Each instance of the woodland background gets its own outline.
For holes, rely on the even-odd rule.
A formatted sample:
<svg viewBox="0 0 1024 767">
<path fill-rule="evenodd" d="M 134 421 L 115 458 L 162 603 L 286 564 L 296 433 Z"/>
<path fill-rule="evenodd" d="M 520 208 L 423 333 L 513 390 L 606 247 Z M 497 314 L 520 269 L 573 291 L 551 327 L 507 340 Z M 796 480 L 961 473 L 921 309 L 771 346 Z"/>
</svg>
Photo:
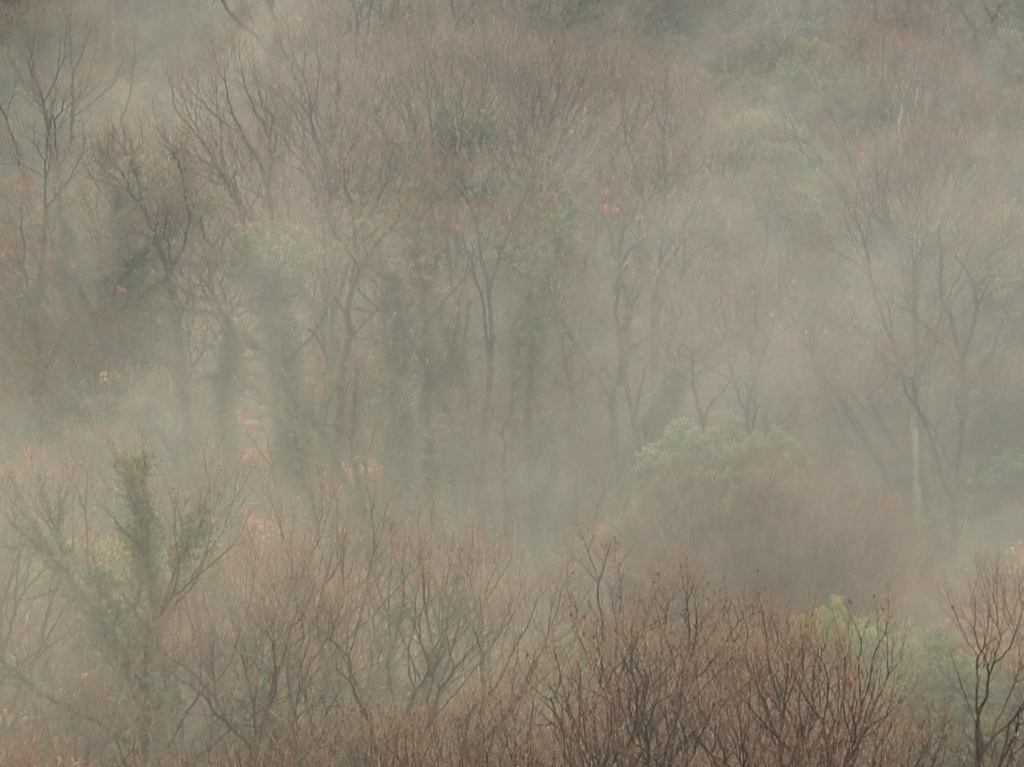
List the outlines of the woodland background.
<svg viewBox="0 0 1024 767">
<path fill-rule="evenodd" d="M 1024 3 L 1008 0 L 180 0 L 23 0 L 0 5 L 0 748 L 8 764 L 221 765 L 1010 765 L 1024 762 L 1017 736 L 1024 707 L 1024 561 L 1013 543 L 1024 536 Z"/>
</svg>

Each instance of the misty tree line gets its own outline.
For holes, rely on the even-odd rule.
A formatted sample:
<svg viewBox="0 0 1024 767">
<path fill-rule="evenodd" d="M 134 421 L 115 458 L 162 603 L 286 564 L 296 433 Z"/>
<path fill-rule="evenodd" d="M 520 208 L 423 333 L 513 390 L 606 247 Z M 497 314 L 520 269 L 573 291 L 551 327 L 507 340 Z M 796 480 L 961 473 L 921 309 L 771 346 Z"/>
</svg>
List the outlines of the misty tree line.
<svg viewBox="0 0 1024 767">
<path fill-rule="evenodd" d="M 748 432 L 784 427 L 831 460 L 879 477 L 929 518 L 954 523 L 1005 498 L 1022 464 L 1020 380 L 1020 28 L 1009 4 L 909 2 L 617 6 L 610 2 L 524 3 L 307 3 L 200 8 L 158 65 L 142 55 L 159 41 L 152 29 L 133 36 L 124 19 L 58 3 L 20 4 L 5 26 L 2 80 L 2 408 L 10 445 L 101 425 L 141 424 L 182 454 L 212 440 L 227 452 L 247 450 L 299 478 L 316 466 L 359 473 L 377 466 L 405 505 L 497 515 L 510 526 L 622 507 L 635 455 L 680 417 L 705 427 L 723 413 L 738 414 Z M 166 8 L 157 28 L 186 22 Z"/>
</svg>

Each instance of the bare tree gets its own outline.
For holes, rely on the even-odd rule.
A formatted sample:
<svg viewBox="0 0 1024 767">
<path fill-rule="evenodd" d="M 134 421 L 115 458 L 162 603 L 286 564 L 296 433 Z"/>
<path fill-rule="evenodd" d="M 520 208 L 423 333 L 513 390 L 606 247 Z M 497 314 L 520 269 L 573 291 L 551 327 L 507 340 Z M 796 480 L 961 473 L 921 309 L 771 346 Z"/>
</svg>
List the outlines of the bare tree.
<svg viewBox="0 0 1024 767">
<path fill-rule="evenodd" d="M 244 484 L 211 475 L 205 489 L 192 493 L 154 487 L 154 457 L 145 450 L 115 455 L 116 503 L 109 505 L 91 495 L 87 481 L 68 487 L 41 477 L 33 488 L 11 480 L 5 486 L 4 515 L 19 545 L 39 558 L 41 571 L 61 596 L 62 610 L 76 619 L 106 672 L 108 699 L 67 698 L 45 678 L 26 676 L 22 679 L 34 694 L 66 711 L 73 719 L 99 728 L 108 737 L 108 745 L 125 763 L 150 764 L 155 752 L 174 743 L 186 711 L 174 689 L 173 666 L 168 656 L 177 610 L 229 549 L 232 514 L 244 498 Z"/>
<path fill-rule="evenodd" d="M 52 10 L 33 4 L 13 15 L 4 46 L 4 91 L 0 101 L 0 231 L 4 243 L 3 290 L 1 306 L 5 323 L 4 352 L 0 367 L 13 390 L 34 406 L 37 425 L 51 421 L 55 412 L 76 410 L 74 392 L 79 374 L 94 380 L 87 351 L 97 345 L 98 301 L 92 290 L 94 264 L 88 258 L 72 259 L 65 251 L 73 239 L 76 206 L 75 191 L 89 163 L 89 133 L 97 118 L 111 107 L 108 99 L 119 85 L 130 91 L 121 64 L 107 57 L 98 23 L 68 5 L 58 2 Z"/>
<path fill-rule="evenodd" d="M 995 142 L 979 138 L 988 130 L 1001 131 L 999 113 L 983 101 L 988 83 L 978 77 L 962 48 L 952 55 L 932 41 L 914 36 L 926 28 L 954 42 L 956 25 L 937 7 L 930 7 L 915 29 L 906 19 L 882 29 L 880 19 L 857 17 L 846 43 L 854 60 L 866 64 L 860 85 L 846 94 L 827 65 L 811 56 L 805 64 L 806 83 L 817 94 L 819 113 L 815 120 L 827 142 L 809 141 L 806 129 L 793 125 L 793 136 L 810 162 L 820 168 L 830 201 L 822 209 L 836 227 L 829 234 L 837 261 L 834 279 L 850 325 L 857 329 L 865 360 L 882 369 L 877 392 L 844 390 L 839 399 L 840 410 L 878 458 L 885 454 L 879 443 L 890 440 L 905 454 L 906 480 L 921 516 L 926 494 L 939 501 L 955 530 L 968 506 L 966 481 L 978 457 L 974 444 L 979 400 L 990 376 L 1013 341 L 1013 307 L 1023 268 L 1015 246 L 1020 208 L 1012 190 L 1013 167 L 1019 162 L 1012 135 Z M 907 434 L 886 432 L 894 416 L 884 409 L 885 398 L 902 400 Z M 832 370 L 829 389 L 841 383 Z M 817 336 L 812 351 L 825 350 Z M 878 12 L 897 13 L 895 7 L 884 6 Z M 868 66 L 886 60 L 889 66 Z"/>
<path fill-rule="evenodd" d="M 992 554 L 976 559 L 972 576 L 963 589 L 955 589 L 947 585 L 942 597 L 952 630 L 960 645 L 949 672 L 949 679 L 963 714 L 970 765 L 1014 765 L 1020 758 L 1023 745 L 1019 737 L 1021 718 L 1024 714 L 1024 655 L 1021 651 L 1021 636 L 1024 629 L 1024 575 L 1019 567 Z"/>
</svg>

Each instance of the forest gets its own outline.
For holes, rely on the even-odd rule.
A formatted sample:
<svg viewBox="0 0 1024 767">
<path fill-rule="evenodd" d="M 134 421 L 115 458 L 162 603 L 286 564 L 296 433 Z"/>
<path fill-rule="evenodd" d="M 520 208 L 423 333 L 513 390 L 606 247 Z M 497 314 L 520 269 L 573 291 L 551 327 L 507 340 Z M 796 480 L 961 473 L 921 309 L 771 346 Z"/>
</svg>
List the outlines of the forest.
<svg viewBox="0 0 1024 767">
<path fill-rule="evenodd" d="M 1024 176 L 1024 0 L 0 0 L 0 764 L 93 767 L 1007 767 L 1024 764 Z"/>
</svg>

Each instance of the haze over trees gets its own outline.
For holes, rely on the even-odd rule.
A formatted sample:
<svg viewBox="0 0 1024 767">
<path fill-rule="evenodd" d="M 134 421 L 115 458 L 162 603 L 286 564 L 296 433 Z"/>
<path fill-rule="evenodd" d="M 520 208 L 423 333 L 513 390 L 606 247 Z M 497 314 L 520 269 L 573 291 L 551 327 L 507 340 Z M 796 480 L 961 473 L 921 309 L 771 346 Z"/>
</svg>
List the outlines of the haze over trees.
<svg viewBox="0 0 1024 767">
<path fill-rule="evenodd" d="M 0 4 L 0 756 L 6 763 L 106 765 L 761 765 L 1018 765 L 1024 696 L 1024 561 L 1014 544 L 1024 533 L 1024 4 L 1013 0 L 216 0 L 16 0 Z"/>
</svg>

